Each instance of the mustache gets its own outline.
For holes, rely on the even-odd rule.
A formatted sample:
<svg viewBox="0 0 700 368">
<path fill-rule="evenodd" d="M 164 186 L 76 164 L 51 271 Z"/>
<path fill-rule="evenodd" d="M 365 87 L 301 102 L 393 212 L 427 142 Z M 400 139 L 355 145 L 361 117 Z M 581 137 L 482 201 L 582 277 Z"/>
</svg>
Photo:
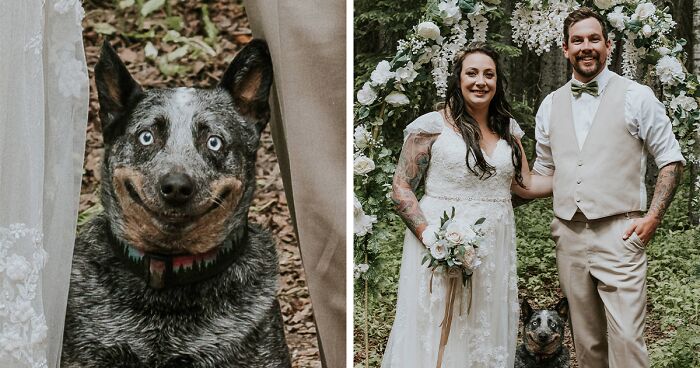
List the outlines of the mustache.
<svg viewBox="0 0 700 368">
<path fill-rule="evenodd" d="M 594 51 L 591 52 L 586 54 L 578 55 L 574 58 L 578 61 L 582 60 L 584 58 L 589 57 L 593 57 L 597 59 L 599 58 L 599 53 Z"/>
</svg>

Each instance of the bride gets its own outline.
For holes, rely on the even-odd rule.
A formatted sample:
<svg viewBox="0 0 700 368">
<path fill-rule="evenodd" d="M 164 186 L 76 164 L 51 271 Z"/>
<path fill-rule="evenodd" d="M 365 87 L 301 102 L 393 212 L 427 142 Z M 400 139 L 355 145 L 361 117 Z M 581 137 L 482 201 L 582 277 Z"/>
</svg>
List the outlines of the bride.
<svg viewBox="0 0 700 368">
<path fill-rule="evenodd" d="M 453 63 L 444 109 L 420 116 L 404 130 L 404 143 L 394 177 L 392 198 L 396 209 L 407 226 L 404 242 L 395 320 L 383 358 L 382 367 L 432 367 L 437 365 L 441 336 L 441 322 L 445 313 L 446 292 L 449 281 L 443 274 L 433 274 L 421 261 L 426 251 L 424 233 L 429 225 L 437 226 L 444 211 L 449 214 L 454 206 L 457 219 L 472 225 L 481 217 L 487 219 L 481 226 L 486 234 L 479 248 L 482 263 L 471 278 L 471 309 L 462 306 L 469 290 L 460 286 L 452 315 L 452 319 L 441 367 L 513 367 L 518 323 L 518 310 L 514 218 L 510 191 L 524 198 L 551 196 L 551 177 L 532 176 L 520 141 L 524 133 L 511 117 L 503 86 L 503 79 L 496 52 L 479 43 L 460 53 Z M 425 194 L 419 202 L 416 197 L 416 189 L 425 178 Z"/>
</svg>

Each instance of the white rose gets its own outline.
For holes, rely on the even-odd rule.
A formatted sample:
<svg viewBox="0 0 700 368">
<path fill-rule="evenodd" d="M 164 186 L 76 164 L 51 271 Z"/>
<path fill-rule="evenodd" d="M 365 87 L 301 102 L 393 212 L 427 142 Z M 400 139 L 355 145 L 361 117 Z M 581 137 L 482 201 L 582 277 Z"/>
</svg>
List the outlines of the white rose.
<svg viewBox="0 0 700 368">
<path fill-rule="evenodd" d="M 363 86 L 357 93 L 357 99 L 360 104 L 365 105 L 369 105 L 373 103 L 377 97 L 377 94 L 371 86 L 370 82 L 366 82 Z"/>
<path fill-rule="evenodd" d="M 396 107 L 408 104 L 410 102 L 407 96 L 404 94 L 400 92 L 396 91 L 392 91 L 390 94 L 385 97 L 385 101 L 391 105 L 395 107 Z"/>
<path fill-rule="evenodd" d="M 363 214 L 364 214 L 364 209 L 363 211 L 362 205 L 358 198 L 357 199 L 356 195 L 353 195 L 354 199 L 354 206 L 353 213 L 355 217 L 357 217 Z"/>
<path fill-rule="evenodd" d="M 669 48 L 661 46 L 662 47 L 657 48 L 657 53 L 658 51 L 660 55 L 663 56 L 667 55 L 671 53 L 671 50 Z"/>
<path fill-rule="evenodd" d="M 594 3 L 598 8 L 603 9 L 608 9 L 615 4 L 615 1 L 613 0 L 594 0 Z"/>
<path fill-rule="evenodd" d="M 414 68 L 414 63 L 410 61 L 406 64 L 407 65 L 396 70 L 396 76 L 401 82 L 412 83 L 418 74 L 418 72 Z"/>
<path fill-rule="evenodd" d="M 385 60 L 378 63 L 377 67 L 375 69 L 371 74 L 370 78 L 372 86 L 382 86 L 395 76 L 395 73 L 391 71 L 391 66 L 388 61 Z"/>
<path fill-rule="evenodd" d="M 372 228 L 374 223 L 376 223 L 376 216 L 371 215 L 367 215 L 363 212 L 358 216 L 354 216 L 354 234 L 358 236 L 363 236 L 367 234 L 372 232 Z"/>
<path fill-rule="evenodd" d="M 438 241 L 431 247 L 430 248 L 430 252 L 433 258 L 440 260 L 445 258 L 447 255 L 447 247 L 444 241 Z"/>
<path fill-rule="evenodd" d="M 653 35 L 653 31 L 650 25 L 646 24 L 642 27 L 641 31 L 645 38 L 646 36 L 647 38 Z"/>
<path fill-rule="evenodd" d="M 436 235 L 439 230 L 438 226 L 432 225 L 428 225 L 421 235 L 423 244 L 427 247 L 429 248 L 433 246 L 437 241 L 437 237 Z"/>
<path fill-rule="evenodd" d="M 354 133 L 354 144 L 356 148 L 360 149 L 364 149 L 368 147 L 371 138 L 371 134 L 364 126 L 360 125 L 360 126 L 356 127 Z"/>
<path fill-rule="evenodd" d="M 467 227 L 462 224 L 456 221 L 452 221 L 446 228 L 445 239 L 449 241 L 454 244 L 461 244 L 464 240 L 463 230 Z"/>
<path fill-rule="evenodd" d="M 23 280 L 30 274 L 31 270 L 31 266 L 25 257 L 20 256 L 15 254 L 13 254 L 8 257 L 6 267 L 6 271 L 7 277 L 11 280 L 15 281 L 19 281 Z"/>
<path fill-rule="evenodd" d="M 674 85 L 678 84 L 678 80 L 685 80 L 685 73 L 683 72 L 683 68 L 681 64 L 676 58 L 666 55 L 661 58 L 657 63 L 656 68 L 656 72 L 660 80 L 663 84 Z"/>
<path fill-rule="evenodd" d="M 671 110 L 675 110 L 680 107 L 682 109 L 686 111 L 692 111 L 698 108 L 698 104 L 695 98 L 690 96 L 686 96 L 685 91 L 681 91 L 679 95 L 673 98 L 670 103 Z"/>
<path fill-rule="evenodd" d="M 417 30 L 417 34 L 422 37 L 428 39 L 437 40 L 440 36 L 440 30 L 438 26 L 432 22 L 428 21 L 418 23 Z"/>
<path fill-rule="evenodd" d="M 375 164 L 373 160 L 363 155 L 360 155 L 354 159 L 353 165 L 354 173 L 357 175 L 364 175 L 370 172 L 375 169 Z"/>
<path fill-rule="evenodd" d="M 447 25 L 451 25 L 457 23 L 461 18 L 461 10 L 457 4 L 457 0 L 448 0 L 441 2 L 438 6 L 443 22 Z"/>
<path fill-rule="evenodd" d="M 372 225 L 376 220 L 376 216 L 367 216 L 364 211 L 361 203 L 355 195 L 354 198 L 354 208 L 353 212 L 354 216 L 354 233 L 358 236 L 362 236 L 372 231 Z"/>
<path fill-rule="evenodd" d="M 644 3 L 637 5 L 637 6 L 635 10 L 635 19 L 643 20 L 647 18 L 655 13 L 656 9 L 655 5 L 651 3 Z"/>
<path fill-rule="evenodd" d="M 472 270 L 473 270 L 479 265 L 480 261 L 477 256 L 476 249 L 471 246 L 466 246 L 465 248 L 465 252 L 462 258 L 463 265 L 468 268 Z"/>
<path fill-rule="evenodd" d="M 607 15 L 608 20 L 613 27 L 620 31 L 624 30 L 625 26 L 625 22 L 629 21 L 628 17 L 622 13 L 623 7 L 618 5 L 615 10 Z"/>
</svg>

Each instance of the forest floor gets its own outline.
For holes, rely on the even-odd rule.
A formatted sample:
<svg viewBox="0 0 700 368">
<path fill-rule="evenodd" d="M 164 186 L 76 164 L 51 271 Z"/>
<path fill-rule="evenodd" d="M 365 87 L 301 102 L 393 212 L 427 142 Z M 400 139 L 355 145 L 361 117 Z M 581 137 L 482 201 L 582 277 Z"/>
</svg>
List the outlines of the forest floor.
<svg viewBox="0 0 700 368">
<path fill-rule="evenodd" d="M 83 220 L 99 210 L 100 164 L 104 152 L 98 115 L 99 107 L 93 74 L 103 40 L 108 39 L 124 62 L 134 78 L 145 88 L 186 86 L 191 87 L 214 87 L 234 56 L 252 37 L 243 7 L 233 1 L 211 2 L 207 5 L 191 0 L 179 1 L 170 8 L 162 6 L 146 16 L 140 15 L 136 5 L 130 5 L 130 1 L 121 1 L 123 8 L 111 1 L 84 1 L 85 16 L 83 20 L 85 52 L 90 76 L 90 107 L 80 205 L 81 216 Z M 256 181 L 257 185 L 255 198 L 249 214 L 250 220 L 271 230 L 276 241 L 280 260 L 279 299 L 284 320 L 286 337 L 294 367 L 321 367 L 312 309 L 295 233 L 291 221 L 269 127 L 263 133 L 257 156 Z M 145 52 L 150 41 L 163 59 L 148 58 Z M 204 42 L 216 55 L 206 55 Z M 188 45 L 185 55 L 180 54 L 184 45 Z M 181 38 L 174 37 L 173 31 L 177 31 Z M 219 33 L 211 39 L 213 32 Z"/>
</svg>

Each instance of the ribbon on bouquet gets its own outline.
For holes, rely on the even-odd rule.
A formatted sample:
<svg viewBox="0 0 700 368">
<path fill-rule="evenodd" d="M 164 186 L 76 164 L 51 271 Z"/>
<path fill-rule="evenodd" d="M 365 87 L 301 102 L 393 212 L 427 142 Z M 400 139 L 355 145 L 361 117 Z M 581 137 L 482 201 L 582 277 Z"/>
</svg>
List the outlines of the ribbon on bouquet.
<svg viewBox="0 0 700 368">
<path fill-rule="evenodd" d="M 457 294 L 460 289 L 461 272 L 448 272 L 447 275 L 448 280 L 447 297 L 444 316 L 440 325 L 441 329 L 441 334 L 436 368 L 440 368 L 442 363 L 445 348 L 448 341 L 451 326 L 454 307 L 454 302 Z M 467 280 L 467 289 L 469 294 L 468 309 L 468 315 L 471 309 L 471 276 Z M 432 272 L 430 282 L 430 293 L 432 293 L 432 280 L 434 275 L 434 271 Z M 462 311 L 462 300 L 460 297 L 460 316 Z"/>
</svg>

